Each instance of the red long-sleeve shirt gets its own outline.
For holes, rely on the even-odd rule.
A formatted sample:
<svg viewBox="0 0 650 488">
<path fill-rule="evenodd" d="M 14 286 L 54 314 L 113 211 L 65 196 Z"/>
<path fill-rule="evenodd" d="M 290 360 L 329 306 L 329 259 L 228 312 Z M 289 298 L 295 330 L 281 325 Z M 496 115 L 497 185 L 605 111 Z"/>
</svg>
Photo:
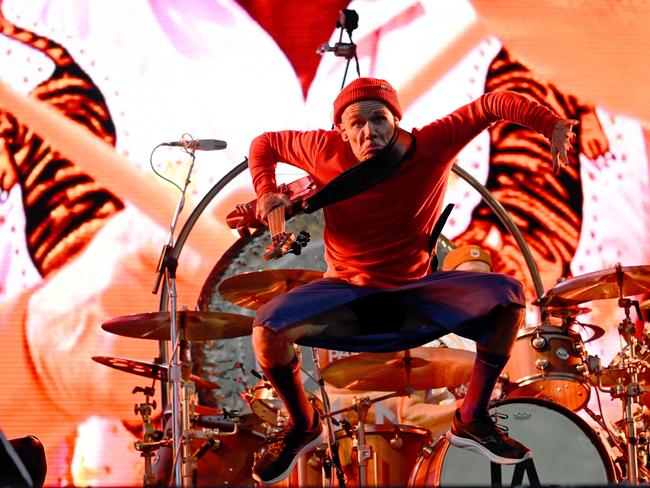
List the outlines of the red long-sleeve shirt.
<svg viewBox="0 0 650 488">
<path fill-rule="evenodd" d="M 421 128 L 411 130 L 415 140 L 415 150 L 397 172 L 360 194 L 324 208 L 325 224 L 324 234 L 325 256 L 328 267 L 325 276 L 342 279 L 356 285 L 384 288 L 401 285 L 424 276 L 429 272 L 429 240 L 432 229 L 440 213 L 451 167 L 456 154 L 476 136 L 496 121 L 507 120 L 536 130 L 550 139 L 553 127 L 560 117 L 548 109 L 516 93 L 504 91 L 488 93 L 444 117 Z M 275 167 L 277 162 L 284 162 L 302 169 L 311 175 L 319 188 L 358 162 L 349 145 L 336 130 L 266 132 L 254 139 L 250 148 L 249 165 L 257 195 L 276 190 Z"/>
</svg>

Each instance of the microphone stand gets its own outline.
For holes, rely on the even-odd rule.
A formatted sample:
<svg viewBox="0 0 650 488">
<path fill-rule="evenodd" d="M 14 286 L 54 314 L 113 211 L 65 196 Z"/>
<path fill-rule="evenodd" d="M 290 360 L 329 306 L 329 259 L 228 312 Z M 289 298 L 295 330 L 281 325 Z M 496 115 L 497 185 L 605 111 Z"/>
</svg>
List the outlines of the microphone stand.
<svg viewBox="0 0 650 488">
<path fill-rule="evenodd" d="M 195 149 L 187 146 L 183 149 L 191 156 L 191 163 L 186 176 L 181 192 L 170 226 L 170 232 L 168 242 L 163 247 L 158 265 L 156 281 L 152 293 L 157 294 L 164 275 L 169 292 L 170 336 L 171 352 L 168 373 L 172 386 L 172 439 L 173 473 L 174 485 L 179 487 L 186 486 L 182 481 L 191 479 L 190 455 L 188 457 L 189 425 L 189 418 L 188 401 L 191 393 L 187 391 L 181 392 L 181 373 L 184 360 L 187 364 L 187 349 L 185 341 L 180 339 L 177 321 L 177 303 L 176 280 L 177 261 L 174 257 L 174 235 L 179 216 L 185 204 L 185 194 L 190 182 L 190 177 L 195 161 Z M 181 413 L 181 400 L 185 405 Z M 183 383 L 187 386 L 187 377 Z M 185 371 L 189 368 L 185 367 Z"/>
</svg>

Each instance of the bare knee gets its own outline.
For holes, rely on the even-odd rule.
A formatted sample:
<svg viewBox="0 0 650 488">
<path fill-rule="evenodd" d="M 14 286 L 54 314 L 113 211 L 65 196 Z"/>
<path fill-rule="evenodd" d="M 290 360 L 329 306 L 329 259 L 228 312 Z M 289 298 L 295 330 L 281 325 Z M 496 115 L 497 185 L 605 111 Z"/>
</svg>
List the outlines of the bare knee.
<svg viewBox="0 0 650 488">
<path fill-rule="evenodd" d="M 294 350 L 291 343 L 281 332 L 277 332 L 265 326 L 254 326 L 252 333 L 252 344 L 258 361 L 262 367 L 272 367 L 276 365 L 282 365 L 287 364 L 294 358 Z"/>
</svg>

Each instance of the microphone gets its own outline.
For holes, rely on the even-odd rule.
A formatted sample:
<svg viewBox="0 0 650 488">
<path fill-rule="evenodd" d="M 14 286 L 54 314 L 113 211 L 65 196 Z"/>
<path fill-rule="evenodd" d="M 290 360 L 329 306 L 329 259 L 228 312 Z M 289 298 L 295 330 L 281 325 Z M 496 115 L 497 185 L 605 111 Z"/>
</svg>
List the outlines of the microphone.
<svg viewBox="0 0 650 488">
<path fill-rule="evenodd" d="M 167 146 L 174 146 L 183 147 L 189 149 L 210 151 L 211 150 L 219 150 L 227 148 L 227 143 L 224 141 L 213 139 L 200 139 L 198 140 L 176 141 L 164 143 L 160 145 Z"/>
</svg>

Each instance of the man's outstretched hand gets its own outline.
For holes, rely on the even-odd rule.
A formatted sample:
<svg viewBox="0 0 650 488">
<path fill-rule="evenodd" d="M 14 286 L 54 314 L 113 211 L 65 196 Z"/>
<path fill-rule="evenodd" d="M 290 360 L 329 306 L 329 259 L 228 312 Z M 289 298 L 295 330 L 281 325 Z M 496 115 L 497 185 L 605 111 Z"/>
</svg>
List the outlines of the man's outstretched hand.
<svg viewBox="0 0 650 488">
<path fill-rule="evenodd" d="M 573 150 L 573 144 L 576 139 L 576 135 L 572 130 L 573 127 L 579 125 L 579 121 L 572 119 L 562 119 L 557 122 L 552 130 L 551 139 L 551 150 L 553 169 L 557 174 L 560 170 L 560 168 L 569 164 L 568 152 Z"/>
</svg>

